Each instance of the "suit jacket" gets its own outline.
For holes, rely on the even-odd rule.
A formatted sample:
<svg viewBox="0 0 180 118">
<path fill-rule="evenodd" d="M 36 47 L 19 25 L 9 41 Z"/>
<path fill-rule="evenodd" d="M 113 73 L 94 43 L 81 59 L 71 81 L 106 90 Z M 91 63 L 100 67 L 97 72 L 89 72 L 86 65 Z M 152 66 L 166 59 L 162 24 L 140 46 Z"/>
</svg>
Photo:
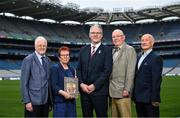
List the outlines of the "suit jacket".
<svg viewBox="0 0 180 118">
<path fill-rule="evenodd" d="M 65 100 L 64 96 L 58 94 L 59 89 L 60 90 L 64 90 L 64 78 L 66 75 L 65 76 L 65 71 L 60 62 L 59 63 L 52 66 L 51 71 L 51 82 L 52 82 L 51 84 L 53 96 L 54 97 L 53 100 L 54 103 L 58 103 L 65 102 Z M 74 69 L 69 66 L 68 66 L 74 77 L 75 74 Z"/>
<path fill-rule="evenodd" d="M 133 47 L 128 45 L 125 43 L 124 43 L 121 48 L 118 52 L 117 58 L 114 60 L 113 61 L 113 68 L 112 73 L 110 79 L 110 85 L 109 87 L 110 97 L 115 98 L 123 98 L 122 93 L 125 90 L 129 91 L 131 93 L 130 96 L 132 93 L 132 91 L 134 79 L 135 69 L 137 57 L 136 53 Z"/>
<path fill-rule="evenodd" d="M 162 72 L 163 62 L 160 56 L 156 55 L 153 51 L 151 51 L 142 62 L 139 68 L 139 71 L 137 67 L 140 56 L 138 59 L 136 66 L 135 82 L 134 89 L 134 97 L 135 101 L 140 102 L 147 103 L 156 102 L 160 102 L 160 89 L 162 78 L 161 76 Z"/>
<path fill-rule="evenodd" d="M 89 85 L 93 83 L 96 89 L 90 94 L 95 95 L 108 95 L 109 91 L 109 77 L 111 73 L 112 69 L 112 52 L 111 48 L 102 44 L 101 44 L 97 50 L 96 51 L 92 58 L 90 58 L 91 46 L 89 45 L 86 46 L 81 49 L 80 51 L 78 63 L 77 70 L 77 74 L 79 81 L 80 85 L 82 83 Z"/>
<path fill-rule="evenodd" d="M 42 105 L 47 103 L 48 102 L 49 84 L 50 70 L 50 66 L 51 62 L 49 58 L 45 56 L 46 70 L 43 67 L 38 59 L 38 58 L 35 52 L 29 55 L 30 56 L 25 57 L 22 63 L 21 72 L 21 91 L 22 95 L 23 103 L 30 103 L 30 102 L 34 105 Z"/>
</svg>

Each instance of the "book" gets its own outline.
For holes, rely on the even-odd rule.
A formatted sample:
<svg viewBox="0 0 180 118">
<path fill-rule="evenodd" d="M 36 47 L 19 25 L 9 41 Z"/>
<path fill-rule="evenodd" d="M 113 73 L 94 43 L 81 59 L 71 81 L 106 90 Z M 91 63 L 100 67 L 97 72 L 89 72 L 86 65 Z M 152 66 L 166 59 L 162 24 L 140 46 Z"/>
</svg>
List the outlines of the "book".
<svg viewBox="0 0 180 118">
<path fill-rule="evenodd" d="M 64 91 L 68 92 L 70 95 L 76 98 L 77 98 L 79 93 L 78 88 L 78 78 L 76 77 L 64 77 Z"/>
</svg>

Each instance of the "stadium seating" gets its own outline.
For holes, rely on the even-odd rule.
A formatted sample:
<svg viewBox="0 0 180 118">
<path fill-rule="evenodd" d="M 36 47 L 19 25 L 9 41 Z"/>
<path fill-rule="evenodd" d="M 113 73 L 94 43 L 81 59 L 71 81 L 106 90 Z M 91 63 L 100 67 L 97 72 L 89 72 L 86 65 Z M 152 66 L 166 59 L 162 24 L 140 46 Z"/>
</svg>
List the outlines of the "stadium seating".
<svg viewBox="0 0 180 118">
<path fill-rule="evenodd" d="M 0 16 L 0 20 L 1 24 L 0 29 L 0 36 L 4 36 L 8 38 L 22 39 L 29 40 L 34 40 L 34 38 L 40 35 L 45 36 L 48 40 L 50 42 L 56 42 L 63 43 L 61 42 L 80 43 L 89 43 L 88 34 L 89 30 L 89 26 L 87 25 L 68 25 L 58 24 L 46 23 L 38 21 L 39 22 L 36 21 L 24 20 L 16 18 L 10 18 L 2 16 Z M 139 38 L 142 34 L 148 33 L 153 34 L 156 39 L 159 40 L 164 40 L 175 39 L 180 38 L 180 23 L 178 19 L 177 21 L 165 22 L 159 22 L 144 24 L 132 24 L 117 26 L 111 25 L 107 25 L 103 26 L 104 34 L 104 42 L 110 44 L 111 44 L 111 34 L 114 29 L 119 28 L 123 30 L 126 36 L 126 39 L 128 43 L 137 42 Z"/>
<path fill-rule="evenodd" d="M 58 61 L 57 56 L 56 58 L 58 48 L 63 45 L 68 45 L 71 49 L 71 65 L 75 68 L 77 65 L 77 61 L 79 54 L 79 50 L 81 46 L 85 45 L 90 42 L 88 36 L 90 25 L 68 25 L 53 23 L 46 23 L 38 21 L 30 20 L 25 20 L 17 18 L 13 18 L 2 16 L 0 16 L 0 40 L 7 40 L 7 42 L 0 41 L 0 55 L 7 55 L 7 58 L 0 60 L 0 77 L 4 77 L 13 76 L 13 77 L 20 76 L 20 67 L 22 60 L 22 58 L 34 51 L 34 45 L 33 41 L 37 36 L 41 35 L 47 38 L 48 42 L 52 43 L 48 47 L 48 51 L 47 55 L 55 61 Z M 134 46 L 137 52 L 140 52 L 140 48 L 138 43 L 140 38 L 144 33 L 148 33 L 153 34 L 155 38 L 159 43 L 155 45 L 155 50 L 159 55 L 163 56 L 164 62 L 163 74 L 167 73 L 172 74 L 179 74 L 180 70 L 179 63 L 176 56 L 180 54 L 179 48 L 180 44 L 175 41 L 180 40 L 180 24 L 179 20 L 175 20 L 177 21 L 160 22 L 141 24 L 116 25 L 103 25 L 104 36 L 103 42 L 109 45 L 112 45 L 111 38 L 111 34 L 113 30 L 119 28 L 123 30 L 126 36 L 126 41 L 133 46 Z M 12 59 L 8 57 L 15 56 L 19 58 Z M 160 43 L 163 42 L 170 41 L 172 43 Z M 31 42 L 25 42 L 29 40 Z M 17 59 L 21 59 L 19 62 Z M 173 42 L 170 40 L 175 40 Z M 168 58 L 174 56 L 170 59 Z M 177 68 L 172 68 L 175 67 Z"/>
<path fill-rule="evenodd" d="M 20 73 L 21 61 L 17 60 L 19 61 L 15 60 L 1 60 L 0 58 L 0 78 L 4 78 L 15 77 L 20 77 Z"/>
</svg>

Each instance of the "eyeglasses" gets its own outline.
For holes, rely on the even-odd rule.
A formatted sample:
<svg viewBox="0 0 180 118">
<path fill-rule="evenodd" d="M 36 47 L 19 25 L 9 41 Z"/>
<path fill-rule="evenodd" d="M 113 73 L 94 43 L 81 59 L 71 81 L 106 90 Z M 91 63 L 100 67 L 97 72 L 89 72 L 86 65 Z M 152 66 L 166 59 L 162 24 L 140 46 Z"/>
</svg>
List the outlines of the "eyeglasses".
<svg viewBox="0 0 180 118">
<path fill-rule="evenodd" d="M 59 55 L 65 57 L 70 57 L 69 54 L 65 54 L 63 55 Z"/>
<path fill-rule="evenodd" d="M 103 33 L 101 32 L 90 32 L 90 34 L 95 35 L 95 34 L 99 35 Z"/>
<path fill-rule="evenodd" d="M 37 45 L 37 47 L 42 48 L 46 48 L 48 46 L 46 45 Z"/>
<path fill-rule="evenodd" d="M 125 36 L 123 35 L 115 35 L 117 36 L 112 36 L 112 38 L 117 38 Z"/>
</svg>

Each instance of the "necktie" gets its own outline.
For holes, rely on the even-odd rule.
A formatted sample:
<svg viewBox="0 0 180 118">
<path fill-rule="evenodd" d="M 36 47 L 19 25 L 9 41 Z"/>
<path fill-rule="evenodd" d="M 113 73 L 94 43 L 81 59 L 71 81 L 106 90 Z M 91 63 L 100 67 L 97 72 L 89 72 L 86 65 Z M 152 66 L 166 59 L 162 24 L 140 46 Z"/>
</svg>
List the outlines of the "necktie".
<svg viewBox="0 0 180 118">
<path fill-rule="evenodd" d="M 113 55 L 121 49 L 118 47 L 117 47 L 115 48 L 114 49 Z"/>
<path fill-rule="evenodd" d="M 118 47 L 116 47 L 113 52 L 113 63 L 115 61 L 118 56 L 118 51 L 121 49 Z"/>
<path fill-rule="evenodd" d="M 43 56 L 41 57 L 42 61 L 42 65 L 44 69 L 45 71 L 46 69 L 45 57 Z"/>
<path fill-rule="evenodd" d="M 92 52 L 91 50 L 91 56 L 92 58 L 95 52 L 95 48 L 97 47 L 93 46 L 91 48 Z"/>
</svg>

